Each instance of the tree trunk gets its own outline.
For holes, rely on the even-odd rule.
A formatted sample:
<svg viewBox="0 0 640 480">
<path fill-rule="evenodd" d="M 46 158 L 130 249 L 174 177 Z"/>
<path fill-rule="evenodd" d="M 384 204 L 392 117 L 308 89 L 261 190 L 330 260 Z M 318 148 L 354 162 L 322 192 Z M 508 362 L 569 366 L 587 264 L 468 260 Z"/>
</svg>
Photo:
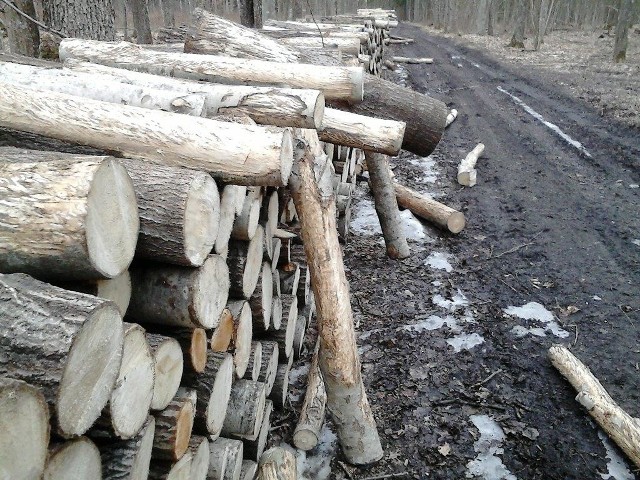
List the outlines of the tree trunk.
<svg viewBox="0 0 640 480">
<path fill-rule="evenodd" d="M 255 28 L 254 9 L 254 0 L 239 0 L 238 3 L 239 6 L 240 22 L 243 26 L 251 28 Z"/>
<path fill-rule="evenodd" d="M 175 24 L 175 13 L 174 8 L 169 0 L 162 0 L 161 3 L 161 10 L 162 8 L 164 26 L 167 28 L 173 28 Z"/>
<path fill-rule="evenodd" d="M 548 6 L 548 0 L 539 0 L 537 7 L 536 14 L 535 27 L 534 50 L 538 51 L 543 42 L 544 34 L 545 36 L 547 14 Z"/>
<path fill-rule="evenodd" d="M 263 252 L 263 243 L 264 229 L 260 225 L 251 241 L 247 241 L 234 240 L 229 243 L 227 258 L 227 263 L 229 268 L 230 282 L 230 296 L 238 298 L 250 298 L 255 290 L 261 273 Z"/>
<path fill-rule="evenodd" d="M 243 442 L 239 440 L 224 438 L 220 437 L 210 443 L 210 464 L 207 478 L 216 479 L 238 479 L 241 471 L 243 455 Z"/>
<path fill-rule="evenodd" d="M 262 0 L 253 0 L 253 10 L 254 28 L 259 29 L 263 28 L 263 4 Z"/>
<path fill-rule="evenodd" d="M 188 451 L 195 413 L 197 394 L 193 389 L 180 388 L 176 395 L 165 409 L 155 414 L 156 424 L 152 456 L 154 460 L 162 460 L 174 462 L 179 460 Z"/>
<path fill-rule="evenodd" d="M 20 379 L 41 388 L 55 415 L 55 424 L 60 434 L 66 438 L 81 435 L 93 424 L 108 401 L 116 381 L 122 357 L 123 333 L 122 320 L 115 304 L 98 298 L 65 290 L 43 283 L 23 274 L 0 275 L 0 341 L 5 346 L 0 367 L 0 375 Z"/>
<path fill-rule="evenodd" d="M 240 300 L 236 301 L 230 301 L 227 306 L 233 317 L 234 324 L 231 349 L 233 350 L 235 372 L 237 378 L 242 378 L 247 370 L 251 350 L 252 334 L 252 318 L 250 306 L 246 300 Z"/>
<path fill-rule="evenodd" d="M 13 8 L 5 4 L 0 4 L 0 24 L 4 25 L 7 33 L 8 52 L 33 57 L 39 57 L 40 37 L 38 27 L 32 22 L 16 12 Z M 35 10 L 33 0 L 10 0 L 13 5 L 20 10 L 33 18 L 36 18 Z"/>
<path fill-rule="evenodd" d="M 22 381 L 2 376 L 0 380 L 0 433 L 0 463 L 4 475 L 6 479 L 31 478 L 40 478 L 45 467 L 50 434 L 49 419 L 49 409 L 43 395 L 40 390 Z"/>
<path fill-rule="evenodd" d="M 229 270 L 223 258 L 218 255 L 210 255 L 198 269 L 161 264 L 138 265 L 131 268 L 132 284 L 132 299 L 129 309 L 130 314 L 140 322 L 204 329 L 215 328 L 226 303 L 229 290 Z"/>
<path fill-rule="evenodd" d="M 128 268 L 134 254 L 139 223 L 133 185 L 124 167 L 114 158 L 32 151 L 5 147 L 0 149 L 0 198 L 4 199 L 0 207 L 0 248 L 5 254 L 0 256 L 0 272 L 26 272 L 41 278 L 64 280 L 78 280 L 116 277 Z"/>
<path fill-rule="evenodd" d="M 258 436 L 262 423 L 266 398 L 265 388 L 264 383 L 241 379 L 234 382 L 232 387 L 228 411 L 223 423 L 222 435 L 227 437 L 231 436 L 251 440 L 255 440 Z"/>
<path fill-rule="evenodd" d="M 55 93 L 36 91 L 0 82 L 0 126 L 48 136 L 59 139 L 119 152 L 126 156 L 141 158 L 161 164 L 198 169 L 215 173 L 217 177 L 238 183 L 283 185 L 287 181 L 292 163 L 292 144 L 291 133 L 286 130 L 273 133 L 263 128 L 234 124 L 158 111 L 150 111 L 128 106 L 112 104 Z M 185 156 L 184 147 L 188 143 L 190 155 Z M 242 142 L 241 138 L 252 138 L 252 143 Z"/>
<path fill-rule="evenodd" d="M 183 356 L 179 342 L 173 338 L 162 335 L 151 333 L 147 333 L 146 338 L 153 355 L 155 378 L 152 401 L 150 407 L 152 410 L 162 410 L 168 406 L 178 390 L 184 368 L 184 363 Z"/>
<path fill-rule="evenodd" d="M 410 252 L 404 231 L 404 226 L 400 217 L 393 181 L 390 174 L 388 159 L 386 155 L 366 151 L 366 162 L 370 178 L 369 182 L 374 198 L 376 211 L 381 227 L 386 245 L 387 255 L 394 259 L 402 259 L 409 256 Z"/>
<path fill-rule="evenodd" d="M 43 10 L 43 23 L 50 27 L 71 37 L 99 40 L 115 40 L 115 12 L 112 0 L 47 0 L 42 2 Z"/>
<path fill-rule="evenodd" d="M 43 480 L 81 480 L 102 478 L 100 452 L 94 443 L 86 437 L 82 437 L 57 445 L 51 450 L 45 471 L 44 470 Z M 24 455 L 28 452 L 22 451 L 20 455 Z"/>
<path fill-rule="evenodd" d="M 190 474 L 190 480 L 207 480 L 210 461 L 210 442 L 206 437 L 194 435 L 191 438 L 189 442 L 189 448 L 192 455 L 192 460 Z"/>
<path fill-rule="evenodd" d="M 289 451 L 281 447 L 274 447 L 264 452 L 260 459 L 257 480 L 296 480 L 298 476 L 295 456 Z"/>
<path fill-rule="evenodd" d="M 413 190 L 398 183 L 394 183 L 398 204 L 403 208 L 409 209 L 413 213 L 418 216 L 433 223 L 442 228 L 448 229 L 452 233 L 459 233 L 465 226 L 465 218 L 462 213 Z"/>
<path fill-rule="evenodd" d="M 152 44 L 153 42 L 151 31 L 149 15 L 148 11 L 147 0 L 127 0 L 129 4 L 132 13 L 133 23 L 136 34 L 136 39 L 138 44 Z"/>
<path fill-rule="evenodd" d="M 324 422 L 326 401 L 326 393 L 323 380 L 318 365 L 318 345 L 312 358 L 307 381 L 307 389 L 303 404 L 301 408 L 300 416 L 293 435 L 293 442 L 296 448 L 307 451 L 315 448 L 319 441 L 321 428 Z"/>
<path fill-rule="evenodd" d="M 82 282 L 56 282 L 56 285 L 62 288 L 99 297 L 104 299 L 113 301 L 117 306 L 121 315 L 124 316 L 128 308 L 131 296 L 131 281 L 129 272 L 127 271 L 111 279 L 104 279 L 90 280 Z"/>
<path fill-rule="evenodd" d="M 615 33 L 614 58 L 615 63 L 625 62 L 628 43 L 628 32 L 633 23 L 635 0 L 620 0 L 619 4 L 618 17 Z"/>
<path fill-rule="evenodd" d="M 273 402 L 270 400 L 266 400 L 260 430 L 256 439 L 254 440 L 244 440 L 244 458 L 253 461 L 258 462 L 265 449 L 270 431 L 271 421 L 271 416 L 273 409 Z"/>
<path fill-rule="evenodd" d="M 122 440 L 113 442 L 100 446 L 100 450 L 102 463 L 102 478 L 105 480 L 146 480 L 148 476 L 153 444 L 155 429 L 155 417 L 149 416 L 140 432 L 133 438 L 129 440 Z"/>
<path fill-rule="evenodd" d="M 279 356 L 279 351 L 277 342 L 271 341 L 265 341 L 261 341 L 262 347 L 262 356 L 260 372 L 257 380 L 265 384 L 265 392 L 267 396 L 270 396 L 274 384 L 278 366 Z"/>
</svg>

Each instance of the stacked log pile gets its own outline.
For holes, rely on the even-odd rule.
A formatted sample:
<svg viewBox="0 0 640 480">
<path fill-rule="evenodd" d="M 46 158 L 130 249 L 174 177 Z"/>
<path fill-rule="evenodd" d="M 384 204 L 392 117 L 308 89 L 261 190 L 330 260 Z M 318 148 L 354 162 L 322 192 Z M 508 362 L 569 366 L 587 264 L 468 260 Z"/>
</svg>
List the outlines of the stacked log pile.
<svg viewBox="0 0 640 480">
<path fill-rule="evenodd" d="M 303 54 L 278 42 L 268 49 L 282 63 L 245 59 L 247 52 L 261 49 L 263 35 L 245 51 L 229 40 L 223 50 L 211 35 L 192 41 L 192 49 L 219 49 L 221 56 L 146 50 L 131 44 L 65 39 L 60 46 L 62 65 L 0 63 L 0 127 L 47 137 L 51 152 L 8 147 L 0 148 L 0 395 L 0 424 L 12 426 L 0 431 L 0 445 L 24 445 L 30 455 L 1 459 L 12 479 L 49 472 L 48 478 L 251 478 L 268 440 L 272 410 L 286 406 L 289 370 L 304 347 L 304 335 L 318 305 L 319 350 L 314 384 L 323 386 L 347 460 L 357 464 L 379 460 L 382 451 L 361 379 L 347 283 L 336 228 L 347 237 L 350 199 L 367 153 L 395 155 L 403 144 L 406 123 L 325 107 L 325 99 L 356 104 L 363 101 L 365 81 L 361 67 L 304 65 L 298 62 Z M 431 149 L 447 110 L 429 99 L 423 101 L 444 115 L 434 123 Z M 69 144 L 84 145 L 104 155 L 67 154 Z M 197 10 L 201 25 L 219 21 Z"/>
</svg>

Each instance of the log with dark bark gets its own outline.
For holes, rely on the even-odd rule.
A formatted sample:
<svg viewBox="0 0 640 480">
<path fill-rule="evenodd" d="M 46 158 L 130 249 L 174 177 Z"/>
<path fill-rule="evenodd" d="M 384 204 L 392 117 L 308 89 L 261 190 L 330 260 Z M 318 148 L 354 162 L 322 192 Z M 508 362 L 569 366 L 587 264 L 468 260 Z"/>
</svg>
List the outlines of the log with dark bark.
<svg viewBox="0 0 640 480">
<path fill-rule="evenodd" d="M 262 360 L 262 343 L 258 341 L 253 341 L 251 348 L 251 355 L 250 353 L 247 369 L 243 378 L 248 380 L 257 381 L 260 373 L 261 364 Z"/>
<path fill-rule="evenodd" d="M 155 417 L 149 416 L 143 427 L 137 435 L 133 439 L 111 442 L 100 446 L 100 450 L 102 463 L 102 476 L 104 480 L 146 480 L 148 476 L 153 444 L 155 429 Z"/>
<path fill-rule="evenodd" d="M 266 400 L 264 410 L 261 426 L 257 437 L 253 440 L 244 440 L 244 458 L 249 459 L 253 461 L 258 462 L 265 449 L 270 431 L 271 421 L 271 416 L 273 409 L 273 404 L 272 400 Z"/>
<path fill-rule="evenodd" d="M 113 301 L 118 307 L 121 315 L 124 316 L 128 308 L 131 296 L 131 281 L 129 272 L 126 271 L 115 277 L 108 279 L 102 279 L 88 280 L 81 282 L 54 282 L 59 286 L 65 289 L 96 296 L 104 299 Z"/>
<path fill-rule="evenodd" d="M 292 262 L 283 265 L 279 271 L 280 283 L 280 290 L 281 294 L 290 295 L 297 295 L 300 279 L 301 269 L 298 263 Z"/>
<path fill-rule="evenodd" d="M 188 451 L 175 463 L 158 461 L 152 461 L 149 470 L 149 480 L 189 480 L 190 478 L 191 465 L 193 458 L 192 453 Z"/>
<path fill-rule="evenodd" d="M 184 367 L 184 358 L 180 344 L 176 339 L 158 334 L 147 333 L 146 338 L 152 353 L 154 362 L 155 379 L 152 400 L 150 408 L 154 410 L 160 410 L 165 409 L 175 395 L 179 387 Z"/>
<path fill-rule="evenodd" d="M 269 328 L 271 317 L 271 313 L 273 301 L 273 276 L 271 266 L 268 262 L 263 262 L 260 277 L 255 290 L 249 300 L 249 304 L 251 308 L 253 327 L 256 332 L 264 332 Z"/>
<path fill-rule="evenodd" d="M 269 396 L 273 388 L 277 372 L 279 357 L 279 350 L 277 342 L 273 341 L 261 341 L 262 345 L 262 357 L 260 371 L 258 378 L 258 381 L 265 384 L 266 395 Z"/>
<path fill-rule="evenodd" d="M 464 229 L 466 222 L 464 214 L 433 199 L 416 191 L 398 183 L 394 183 L 397 201 L 400 206 L 409 210 L 416 215 L 441 227 L 446 229 L 452 233 L 456 234 Z"/>
<path fill-rule="evenodd" d="M 257 438 L 262 422 L 264 411 L 266 398 L 265 385 L 261 382 L 240 379 L 233 383 L 227 414 L 224 420 L 223 428 L 221 434 L 224 436 L 232 436 L 242 438 L 253 439 Z"/>
<path fill-rule="evenodd" d="M 59 434 L 65 437 L 81 436 L 97 419 L 110 397 L 116 381 L 122 358 L 123 332 L 122 320 L 115 304 L 96 297 L 69 291 L 43 283 L 23 274 L 0 275 L 0 342 L 3 346 L 3 357 L 0 363 L 0 376 L 8 376 L 26 381 L 41 389 L 55 414 L 55 425 Z"/>
<path fill-rule="evenodd" d="M 189 448 L 192 455 L 192 460 L 190 472 L 190 480 L 206 480 L 208 473 L 210 461 L 210 443 L 207 437 L 195 435 L 191 437 L 189 444 Z"/>
<path fill-rule="evenodd" d="M 4 4 L 0 5 L 0 22 L 4 27 L 4 32 L 6 35 L 6 41 L 5 50 L 15 54 L 25 55 L 31 57 L 39 57 L 40 36 L 38 26 L 27 18 L 16 11 L 16 9 L 36 19 L 36 14 L 33 0 L 11 0 L 10 2 L 15 8 L 11 8 L 11 5 Z"/>
<path fill-rule="evenodd" d="M 307 451 L 313 449 L 317 445 L 320 438 L 320 431 L 324 422 L 326 401 L 326 393 L 323 380 L 318 365 L 318 345 L 317 345 L 312 359 L 307 380 L 307 389 L 297 425 L 293 435 L 293 442 L 296 448 Z"/>
<path fill-rule="evenodd" d="M 175 396 L 166 408 L 161 411 L 155 413 L 156 423 L 152 456 L 154 460 L 178 461 L 188 449 L 192 430 L 197 398 L 197 394 L 194 389 L 180 388 Z"/>
<path fill-rule="evenodd" d="M 263 240 L 264 230 L 262 226 L 258 225 L 255 235 L 250 241 L 244 241 L 234 240 L 229 243 L 227 255 L 227 263 L 229 268 L 230 282 L 230 287 L 229 292 L 231 296 L 238 298 L 250 298 L 254 292 L 260 276 L 262 266 L 263 250 Z"/>
<path fill-rule="evenodd" d="M 296 480 L 298 477 L 296 460 L 294 455 L 290 451 L 280 447 L 274 447 L 264 452 L 259 461 L 257 480 Z"/>
<path fill-rule="evenodd" d="M 8 479 L 39 478 L 44 470 L 50 433 L 49 422 L 49 408 L 43 395 L 37 388 L 23 381 L 1 376 L 0 381 L 0 444 L 0 463 L 4 477 Z"/>
<path fill-rule="evenodd" d="M 132 286 L 132 298 L 129 308 L 129 314 L 137 320 L 143 322 L 193 328 L 215 328 L 227 301 L 229 289 L 229 270 L 224 259 L 218 255 L 209 255 L 201 267 L 197 269 L 163 264 L 139 264 L 131 268 Z"/>
<path fill-rule="evenodd" d="M 37 277 L 61 280 L 77 280 L 115 277 L 127 269 L 133 257 L 139 225 L 137 205 L 132 183 L 125 169 L 117 159 L 104 157 L 43 152 L 4 147 L 0 151 L 0 196 L 3 200 L 0 211 L 0 271 L 7 273 L 16 272 L 29 273 Z"/>
<path fill-rule="evenodd" d="M 275 407 L 281 410 L 285 407 L 288 396 L 289 376 L 291 364 L 289 363 L 283 363 L 277 365 L 274 383 L 268 398 L 272 400 Z"/>
<path fill-rule="evenodd" d="M 56 444 L 50 449 L 49 456 L 42 480 L 77 480 L 96 479 L 102 477 L 100 452 L 94 443 L 86 437 L 82 437 L 62 443 Z M 23 450 L 20 455 L 27 454 Z M 9 477 L 12 478 L 21 478 L 19 477 Z"/>
<path fill-rule="evenodd" d="M 243 300 L 235 300 L 229 302 L 227 306 L 233 317 L 234 324 L 231 349 L 233 351 L 235 371 L 237 378 L 242 378 L 246 372 L 251 351 L 252 334 L 252 316 L 250 307 L 247 301 Z"/>
<path fill-rule="evenodd" d="M 237 480 L 239 477 L 242 465 L 243 455 L 243 442 L 239 440 L 231 439 L 220 437 L 210 443 L 210 461 L 208 474 L 208 478 L 214 479 Z"/>
</svg>

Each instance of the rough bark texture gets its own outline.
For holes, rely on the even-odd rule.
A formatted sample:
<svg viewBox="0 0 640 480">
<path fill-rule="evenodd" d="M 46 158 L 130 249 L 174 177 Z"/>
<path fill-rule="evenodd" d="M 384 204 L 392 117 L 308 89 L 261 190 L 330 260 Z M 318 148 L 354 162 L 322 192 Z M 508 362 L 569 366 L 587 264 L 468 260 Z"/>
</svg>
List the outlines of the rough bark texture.
<svg viewBox="0 0 640 480">
<path fill-rule="evenodd" d="M 156 428 L 152 456 L 155 459 L 172 461 L 176 461 L 180 459 L 188 449 L 192 430 L 195 413 L 197 395 L 194 389 L 179 389 L 176 395 L 165 409 L 155 414 L 156 422 Z"/>
<path fill-rule="evenodd" d="M 115 40 L 115 13 L 113 0 L 103 0 L 99 1 L 89 0 L 47 0 L 42 2 L 43 8 L 43 23 L 50 27 L 71 37 L 99 40 Z"/>
<path fill-rule="evenodd" d="M 147 333 L 146 338 L 152 352 L 154 361 L 155 380 L 154 385 L 153 396 L 150 408 L 156 410 L 161 410 L 167 407 L 175 395 L 179 387 L 184 367 L 183 355 L 178 341 L 173 338 L 157 334 Z"/>
<path fill-rule="evenodd" d="M 132 13 L 133 23 L 136 34 L 138 44 L 149 44 L 153 43 L 151 31 L 147 0 L 126 0 Z"/>
<path fill-rule="evenodd" d="M 525 31 L 528 18 L 528 6 L 529 2 L 526 0 L 516 0 L 516 24 L 509 46 L 511 47 L 523 49 L 525 48 L 524 41 Z"/>
<path fill-rule="evenodd" d="M 298 476 L 295 456 L 289 451 L 281 447 L 273 447 L 265 452 L 261 457 L 258 468 L 257 480 L 296 480 Z"/>
<path fill-rule="evenodd" d="M 219 437 L 210 443 L 210 462 L 208 478 L 214 479 L 237 480 L 239 477 L 242 465 L 243 453 L 243 441 Z"/>
<path fill-rule="evenodd" d="M 283 363 L 277 365 L 273 386 L 268 397 L 273 403 L 276 408 L 283 410 L 286 404 L 288 396 L 289 375 L 290 369 L 290 363 Z"/>
<path fill-rule="evenodd" d="M 40 37 L 38 28 L 35 24 L 18 13 L 6 4 L 0 4 L 0 24 L 3 24 L 7 34 L 7 46 L 10 53 L 25 55 L 31 57 L 38 57 L 39 53 Z M 35 19 L 36 15 L 33 0 L 11 0 L 11 3 L 20 10 Z"/>
<path fill-rule="evenodd" d="M 222 435 L 251 439 L 257 438 L 262 422 L 265 406 L 266 396 L 264 383 L 260 382 L 255 382 L 251 380 L 245 380 L 241 379 L 234 382 L 231 392 L 227 414 L 224 420 Z"/>
<path fill-rule="evenodd" d="M 81 435 L 93 424 L 108 401 L 115 384 L 122 357 L 123 333 L 122 320 L 115 304 L 98 298 L 61 289 L 38 281 L 24 274 L 0 275 L 0 345 L 4 353 L 0 365 L 0 375 L 21 379 L 41 388 L 56 417 L 55 423 L 60 434 L 66 437 Z"/>
<path fill-rule="evenodd" d="M 635 0 L 621 0 L 619 3 L 618 19 L 616 24 L 615 37 L 614 54 L 613 58 L 616 63 L 624 62 L 626 58 L 626 54 L 628 43 L 628 32 L 633 23 Z"/>
<path fill-rule="evenodd" d="M 258 381 L 265 384 L 265 392 L 268 397 L 271 393 L 277 372 L 279 357 L 279 351 L 277 342 L 271 341 L 262 341 L 262 357 L 260 371 L 258 378 Z"/>
<path fill-rule="evenodd" d="M 104 480 L 146 480 L 148 475 L 152 451 L 155 428 L 155 417 L 149 416 L 145 424 L 138 434 L 133 438 L 129 440 L 122 440 L 113 442 L 100 446 L 100 450 L 102 462 L 102 475 Z"/>
<path fill-rule="evenodd" d="M 394 183 L 398 204 L 403 208 L 409 209 L 416 215 L 435 224 L 440 227 L 448 230 L 452 233 L 458 233 L 464 229 L 466 223 L 464 214 L 433 199 L 416 191 L 398 183 Z"/>
<path fill-rule="evenodd" d="M 174 463 L 158 461 L 152 461 L 150 467 L 148 480 L 190 480 L 190 472 L 192 460 L 192 452 L 188 452 L 180 458 L 181 459 Z"/>
<path fill-rule="evenodd" d="M 293 435 L 293 442 L 296 448 L 307 451 L 316 447 L 320 437 L 320 431 L 325 418 L 326 393 L 323 380 L 318 365 L 318 345 L 312 358 L 307 381 L 307 389 L 303 404 L 301 408 L 300 416 Z"/>
<path fill-rule="evenodd" d="M 81 437 L 58 445 L 54 445 L 50 452 L 45 471 L 44 470 L 43 480 L 79 480 L 96 479 L 101 478 L 101 463 L 100 452 L 94 443 L 86 437 Z M 20 452 L 23 455 L 27 452 Z"/>
<path fill-rule="evenodd" d="M 247 369 L 243 378 L 249 380 L 258 381 L 258 377 L 260 373 L 261 364 L 262 360 L 262 344 L 258 341 L 252 342 L 251 352 L 248 364 Z"/>
<path fill-rule="evenodd" d="M 239 8 L 240 18 L 240 22 L 243 26 L 251 28 L 255 28 L 254 9 L 254 0 L 239 0 L 238 4 Z"/>
<path fill-rule="evenodd" d="M 271 421 L 271 416 L 273 409 L 273 402 L 270 400 L 266 400 L 264 410 L 261 427 L 258 435 L 255 440 L 244 440 L 244 458 L 249 459 L 253 461 L 258 462 L 266 446 L 270 431 Z"/>
</svg>

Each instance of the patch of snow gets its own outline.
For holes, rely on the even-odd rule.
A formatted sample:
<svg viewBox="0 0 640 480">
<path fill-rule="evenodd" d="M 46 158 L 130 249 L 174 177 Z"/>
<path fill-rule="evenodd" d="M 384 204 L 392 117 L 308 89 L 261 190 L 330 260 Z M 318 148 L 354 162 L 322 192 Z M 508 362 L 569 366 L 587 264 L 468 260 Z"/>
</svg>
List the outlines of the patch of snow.
<svg viewBox="0 0 640 480">
<path fill-rule="evenodd" d="M 432 285 L 438 287 L 442 285 L 442 282 L 438 280 L 432 282 Z"/>
<path fill-rule="evenodd" d="M 468 471 L 465 476 L 468 478 L 478 477 L 487 480 L 517 480 L 517 477 L 512 474 L 505 466 L 497 455 L 501 455 L 505 452 L 501 446 L 505 438 L 504 432 L 495 420 L 487 415 L 471 415 L 470 419 L 474 425 L 480 432 L 480 438 L 474 444 L 474 449 L 477 454 L 475 459 L 466 464 Z"/>
<path fill-rule="evenodd" d="M 435 183 L 439 176 L 436 168 L 437 164 L 436 160 L 431 156 L 426 156 L 428 157 L 414 158 L 407 161 L 414 166 L 419 167 L 423 173 L 423 176 L 418 179 L 416 179 L 422 183 Z"/>
<path fill-rule="evenodd" d="M 451 345 L 456 353 L 460 352 L 462 350 L 469 350 L 478 345 L 484 343 L 484 338 L 480 335 L 476 333 L 466 334 L 468 333 L 462 333 L 446 340 L 449 345 Z"/>
<path fill-rule="evenodd" d="M 597 295 L 595 295 L 591 298 L 596 301 L 600 301 L 603 299 Z"/>
<path fill-rule="evenodd" d="M 337 455 L 338 448 L 336 435 L 325 423 L 321 429 L 319 443 L 313 450 L 306 452 L 298 450 L 296 454 L 298 473 L 298 480 L 326 480 L 330 478 L 331 474 L 331 459 Z"/>
<path fill-rule="evenodd" d="M 640 188 L 640 185 L 638 184 L 630 184 L 629 187 L 631 189 L 636 189 Z"/>
<path fill-rule="evenodd" d="M 529 114 L 545 125 L 569 144 L 588 157 L 592 159 L 592 156 L 581 143 L 571 137 L 564 132 L 556 125 L 545 120 L 543 116 L 530 107 L 518 97 L 512 94 L 500 86 L 496 88 L 501 92 L 509 96 Z"/>
<path fill-rule="evenodd" d="M 374 201 L 364 198 L 357 202 L 353 210 L 350 225 L 351 230 L 360 234 L 370 236 L 382 234 L 375 208 Z"/>
<path fill-rule="evenodd" d="M 569 332 L 561 328 L 555 319 L 553 313 L 547 310 L 544 306 L 537 302 L 530 302 L 521 307 L 510 306 L 502 310 L 508 315 L 514 316 L 526 320 L 534 320 L 544 324 L 544 327 L 530 327 L 517 326 L 512 329 L 512 332 L 521 337 L 528 333 L 538 336 L 545 336 L 545 332 L 550 332 L 554 335 L 561 338 L 565 338 L 569 336 Z"/>
<path fill-rule="evenodd" d="M 640 239 L 636 239 L 632 240 L 632 243 L 635 245 L 640 246 Z"/>
<path fill-rule="evenodd" d="M 452 312 L 456 311 L 458 308 L 468 306 L 469 302 L 465 295 L 458 289 L 457 293 L 453 296 L 451 300 L 445 299 L 442 295 L 438 294 L 433 297 L 432 300 L 433 303 L 438 306 Z"/>
<path fill-rule="evenodd" d="M 635 477 L 628 467 L 625 461 L 614 448 L 609 439 L 603 432 L 598 431 L 598 436 L 603 443 L 606 450 L 606 455 L 609 460 L 607 467 L 608 472 L 604 474 L 602 473 L 598 474 L 605 480 L 634 480 Z"/>
<path fill-rule="evenodd" d="M 448 273 L 448 272 L 452 272 L 453 268 L 448 259 L 452 256 L 446 253 L 438 252 L 432 252 L 425 261 L 425 265 L 429 266 L 435 269 L 444 270 Z"/>
<path fill-rule="evenodd" d="M 307 374 L 308 376 L 310 366 L 309 363 L 305 363 L 294 368 L 291 368 L 289 374 L 289 384 L 293 385 L 297 384 L 297 381 L 302 377 L 306 378 Z"/>
<path fill-rule="evenodd" d="M 399 329 L 402 330 L 417 332 L 436 330 L 441 328 L 446 325 L 454 332 L 459 332 L 460 328 L 455 318 L 451 316 L 447 316 L 443 318 L 435 315 L 430 315 L 429 317 L 415 324 L 409 325 L 405 325 Z"/>
<path fill-rule="evenodd" d="M 400 211 L 400 215 L 403 225 L 405 235 L 407 239 L 417 242 L 432 242 L 433 240 L 426 233 L 423 224 L 415 217 L 411 211 L 407 209 L 407 210 Z M 376 216 L 376 223 L 378 220 Z"/>
</svg>

